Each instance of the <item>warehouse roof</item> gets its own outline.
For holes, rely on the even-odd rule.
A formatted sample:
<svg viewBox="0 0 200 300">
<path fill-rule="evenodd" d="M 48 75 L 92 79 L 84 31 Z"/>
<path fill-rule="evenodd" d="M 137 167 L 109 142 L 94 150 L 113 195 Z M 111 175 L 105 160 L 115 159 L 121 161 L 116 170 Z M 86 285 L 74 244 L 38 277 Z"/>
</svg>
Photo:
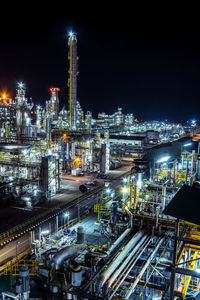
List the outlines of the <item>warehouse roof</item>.
<svg viewBox="0 0 200 300">
<path fill-rule="evenodd" d="M 183 185 L 172 199 L 163 212 L 165 215 L 169 215 L 178 219 L 184 220 L 192 223 L 200 225 L 200 189 L 192 186 L 184 185 Z"/>
</svg>

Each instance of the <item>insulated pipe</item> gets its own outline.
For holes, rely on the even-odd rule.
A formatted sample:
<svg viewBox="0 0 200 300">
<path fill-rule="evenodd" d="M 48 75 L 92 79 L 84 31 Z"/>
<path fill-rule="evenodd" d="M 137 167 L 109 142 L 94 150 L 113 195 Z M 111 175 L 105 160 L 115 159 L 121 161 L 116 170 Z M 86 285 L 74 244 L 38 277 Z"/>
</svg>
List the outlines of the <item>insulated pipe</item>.
<svg viewBox="0 0 200 300">
<path fill-rule="evenodd" d="M 86 245 L 82 244 L 78 244 L 76 245 L 68 246 L 62 249 L 55 255 L 53 260 L 55 264 L 56 270 L 59 270 L 64 260 L 71 256 L 76 255 L 81 251 L 86 249 L 89 247 Z"/>
<path fill-rule="evenodd" d="M 132 229 L 133 225 L 133 215 L 132 214 L 126 206 L 125 209 L 130 218 L 130 226 Z"/>
<path fill-rule="evenodd" d="M 115 258 L 109 265 L 101 275 L 98 281 L 98 289 L 100 290 L 108 279 L 113 273 L 124 259 L 129 253 L 135 245 L 136 245 L 143 235 L 143 232 L 139 232 L 134 235 L 134 236 L 123 248 Z"/>
<path fill-rule="evenodd" d="M 120 236 L 112 245 L 108 251 L 106 251 L 106 254 L 109 255 L 112 251 L 113 253 L 113 251 L 121 242 L 131 231 L 131 229 L 129 228 L 125 230 L 121 236 L 120 234 Z"/>
<path fill-rule="evenodd" d="M 166 187 L 169 181 L 169 179 L 165 181 L 162 187 L 162 212 L 165 208 L 166 198 Z"/>
<path fill-rule="evenodd" d="M 110 249 L 103 253 L 97 252 L 91 252 L 92 257 L 93 256 L 96 256 L 101 258 L 105 258 L 110 255 L 110 253 L 114 251 L 114 250 L 122 241 L 131 231 L 131 229 L 129 228 L 127 229 L 126 229 L 120 237 L 114 242 L 110 248 Z"/>
<path fill-rule="evenodd" d="M 156 254 L 156 253 L 160 247 L 164 240 L 164 238 L 161 238 L 158 242 L 155 248 L 152 253 L 149 257 L 144 265 L 141 270 L 134 282 L 133 282 L 128 290 L 125 295 L 124 299 L 129 299 L 129 298 L 134 291 L 139 281 L 150 264 L 152 260 Z"/>
<path fill-rule="evenodd" d="M 114 289 L 108 300 L 111 300 L 117 291 L 120 286 L 128 276 L 128 275 L 131 271 L 146 249 L 151 241 L 151 238 L 150 238 L 145 241 L 145 243 L 140 247 L 142 248 L 140 252 L 135 254 L 135 257 L 132 258 L 133 261 L 130 261 L 123 271 L 123 275 L 122 273 L 112 287 Z M 139 248 L 138 252 L 140 250 Z M 116 285 L 117 283 L 117 287 Z"/>
<path fill-rule="evenodd" d="M 138 250 L 144 242 L 148 237 L 146 234 L 137 244 L 121 265 L 114 273 L 110 278 L 107 284 L 108 288 L 110 288 L 112 284 L 116 279 L 119 275 L 124 269 L 128 263 Z"/>
</svg>

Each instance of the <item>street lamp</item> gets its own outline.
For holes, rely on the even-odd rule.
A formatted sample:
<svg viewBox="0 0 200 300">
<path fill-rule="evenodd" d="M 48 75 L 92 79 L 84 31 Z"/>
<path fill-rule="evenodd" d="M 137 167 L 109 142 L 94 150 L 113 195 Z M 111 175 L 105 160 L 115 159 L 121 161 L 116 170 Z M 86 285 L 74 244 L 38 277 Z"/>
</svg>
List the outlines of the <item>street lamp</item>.
<svg viewBox="0 0 200 300">
<path fill-rule="evenodd" d="M 111 191 L 111 189 L 109 188 L 107 188 L 106 191 L 107 194 L 109 195 Z"/>
<path fill-rule="evenodd" d="M 123 177 L 123 183 L 125 183 L 125 185 L 128 181 L 129 180 L 125 177 L 124 179 Z"/>
<path fill-rule="evenodd" d="M 182 146 L 187 147 L 188 147 L 192 145 L 192 143 L 186 143 Z"/>
<path fill-rule="evenodd" d="M 171 157 L 172 156 L 166 155 L 168 156 L 165 156 L 161 157 L 158 161 L 157 159 L 157 163 L 163 163 L 168 161 Z"/>
<path fill-rule="evenodd" d="M 121 191 L 123 195 L 124 200 L 125 199 L 125 195 L 128 193 L 129 189 L 127 186 L 123 186 L 125 187 L 122 187 Z"/>
</svg>

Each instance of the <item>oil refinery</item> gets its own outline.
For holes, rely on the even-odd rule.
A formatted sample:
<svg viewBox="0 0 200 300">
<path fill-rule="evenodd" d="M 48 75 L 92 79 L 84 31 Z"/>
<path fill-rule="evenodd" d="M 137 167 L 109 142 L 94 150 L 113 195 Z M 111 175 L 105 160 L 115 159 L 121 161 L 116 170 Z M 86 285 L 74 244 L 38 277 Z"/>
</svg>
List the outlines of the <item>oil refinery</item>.
<svg viewBox="0 0 200 300">
<path fill-rule="evenodd" d="M 7 93 L 3 92 L 0 98 L 0 192 L 1 198 L 0 221 L 0 299 L 38 299 L 109 300 L 114 299 L 151 300 L 200 299 L 200 173 L 200 128 L 165 122 L 152 121 L 139 122 L 133 113 L 124 115 L 120 107 L 112 114 L 101 112 L 95 120 L 91 111 L 84 112 L 77 98 L 78 58 L 77 44 L 78 40 L 75 33 L 70 32 L 68 38 L 68 95 L 67 108 L 60 109 L 59 93 L 63 92 L 56 86 L 49 88 L 49 98 L 44 105 L 36 105 L 27 97 L 25 83 L 19 82 L 16 89 L 16 95 L 13 100 Z"/>
</svg>

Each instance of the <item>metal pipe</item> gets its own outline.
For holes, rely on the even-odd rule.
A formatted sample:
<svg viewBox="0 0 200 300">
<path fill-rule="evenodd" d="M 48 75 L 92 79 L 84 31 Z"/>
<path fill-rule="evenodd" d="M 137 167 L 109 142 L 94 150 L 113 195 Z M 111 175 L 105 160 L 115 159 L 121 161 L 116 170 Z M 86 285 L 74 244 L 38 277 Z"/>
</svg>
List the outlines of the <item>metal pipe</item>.
<svg viewBox="0 0 200 300">
<path fill-rule="evenodd" d="M 164 238 L 161 238 L 158 242 L 155 248 L 142 268 L 140 272 L 135 280 L 131 285 L 131 286 L 126 293 L 124 298 L 127 299 L 129 299 L 130 296 L 134 291 L 139 281 L 150 264 L 156 253 L 160 247 L 164 240 Z"/>
<path fill-rule="evenodd" d="M 133 225 L 133 216 L 131 212 L 129 211 L 128 207 L 125 207 L 125 209 L 130 218 L 130 226 L 132 229 Z"/>
<path fill-rule="evenodd" d="M 115 280 L 124 269 L 125 267 L 137 251 L 139 248 L 144 242 L 148 237 L 146 234 L 137 244 L 125 260 L 120 266 L 114 273 L 110 278 L 107 285 L 108 287 L 109 289 L 110 287 Z"/>
<path fill-rule="evenodd" d="M 97 283 L 97 286 L 99 290 L 100 290 L 108 279 L 116 269 L 119 265 L 129 253 L 132 249 L 138 242 L 142 237 L 143 236 L 143 232 L 139 232 L 134 235 L 134 236 L 123 248 L 115 258 L 109 265 L 106 269 L 101 275 Z"/>
<path fill-rule="evenodd" d="M 121 236 L 120 234 L 120 236 L 112 245 L 109 250 L 106 251 L 106 254 L 109 255 L 110 255 L 111 251 L 112 253 L 113 251 L 122 241 L 131 231 L 131 229 L 129 228 L 125 230 Z"/>
<path fill-rule="evenodd" d="M 56 270 L 59 270 L 64 260 L 73 255 L 77 255 L 79 252 L 88 248 L 88 246 L 84 244 L 78 244 L 76 245 L 68 246 L 62 249 L 55 255 L 53 260 L 55 264 Z"/>
<path fill-rule="evenodd" d="M 162 187 L 162 212 L 165 208 L 166 198 L 166 187 L 169 181 L 169 179 L 165 181 Z"/>
<path fill-rule="evenodd" d="M 139 249 L 139 250 L 135 255 L 135 256 L 128 264 L 123 272 L 123 274 L 119 276 L 119 277 L 115 283 L 112 287 L 114 289 L 108 300 L 111 300 L 112 298 L 115 294 L 118 289 L 124 281 L 128 276 L 128 275 L 131 271 L 137 262 L 140 258 L 143 253 L 146 249 L 151 241 L 151 238 L 150 238 L 145 241 L 145 243 L 140 247 L 143 249 Z M 117 287 L 116 285 L 117 282 Z"/>
</svg>

